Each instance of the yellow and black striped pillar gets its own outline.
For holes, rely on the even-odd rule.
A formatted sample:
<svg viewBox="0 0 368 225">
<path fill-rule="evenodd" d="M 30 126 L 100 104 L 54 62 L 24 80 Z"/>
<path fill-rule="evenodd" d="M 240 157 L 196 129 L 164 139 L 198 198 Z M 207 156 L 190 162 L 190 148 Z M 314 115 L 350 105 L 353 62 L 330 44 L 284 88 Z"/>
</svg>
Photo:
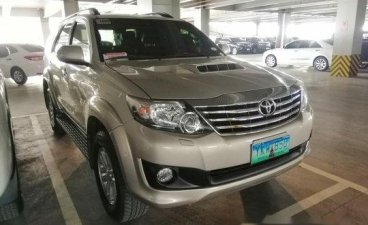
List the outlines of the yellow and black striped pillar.
<svg viewBox="0 0 368 225">
<path fill-rule="evenodd" d="M 333 55 L 331 67 L 331 76 L 338 77 L 350 77 L 357 76 L 358 70 L 359 70 L 360 60 L 360 55 L 355 54 L 353 55 Z"/>
</svg>

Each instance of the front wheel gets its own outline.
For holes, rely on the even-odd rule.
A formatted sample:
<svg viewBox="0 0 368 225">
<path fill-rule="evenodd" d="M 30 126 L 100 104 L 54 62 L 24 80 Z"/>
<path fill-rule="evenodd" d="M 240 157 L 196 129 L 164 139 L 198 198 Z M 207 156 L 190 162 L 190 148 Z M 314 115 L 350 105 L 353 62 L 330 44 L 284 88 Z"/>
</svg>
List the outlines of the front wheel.
<svg viewBox="0 0 368 225">
<path fill-rule="evenodd" d="M 11 72 L 11 76 L 14 81 L 19 85 L 22 85 L 26 83 L 28 78 L 27 77 L 25 73 L 22 69 L 18 67 L 13 67 L 15 68 L 12 68 Z"/>
<path fill-rule="evenodd" d="M 313 65 L 316 70 L 321 71 L 326 71 L 328 68 L 329 67 L 327 59 L 324 57 L 317 57 L 314 61 Z"/>
<path fill-rule="evenodd" d="M 122 223 L 135 219 L 144 215 L 148 211 L 148 206 L 143 203 L 130 194 L 127 189 L 124 181 L 111 139 L 106 131 L 99 131 L 94 138 L 93 149 L 95 151 L 94 164 L 95 166 L 94 171 L 97 184 L 102 202 L 107 213 L 116 220 Z"/>
<path fill-rule="evenodd" d="M 275 56 L 273 55 L 268 55 L 265 60 L 266 65 L 270 67 L 276 67 L 277 65 L 277 60 Z"/>
</svg>

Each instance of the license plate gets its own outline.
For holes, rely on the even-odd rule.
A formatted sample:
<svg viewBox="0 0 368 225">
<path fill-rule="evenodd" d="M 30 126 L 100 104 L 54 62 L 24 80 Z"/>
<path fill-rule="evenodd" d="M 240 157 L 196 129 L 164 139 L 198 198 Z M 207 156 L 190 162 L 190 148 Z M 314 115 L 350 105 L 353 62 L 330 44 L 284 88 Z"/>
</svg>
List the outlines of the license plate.
<svg viewBox="0 0 368 225">
<path fill-rule="evenodd" d="M 284 135 L 277 137 L 273 137 L 260 140 L 253 142 L 253 143 L 251 147 L 251 165 L 255 164 L 272 159 L 285 154 L 289 152 L 290 139 L 290 135 Z"/>
</svg>

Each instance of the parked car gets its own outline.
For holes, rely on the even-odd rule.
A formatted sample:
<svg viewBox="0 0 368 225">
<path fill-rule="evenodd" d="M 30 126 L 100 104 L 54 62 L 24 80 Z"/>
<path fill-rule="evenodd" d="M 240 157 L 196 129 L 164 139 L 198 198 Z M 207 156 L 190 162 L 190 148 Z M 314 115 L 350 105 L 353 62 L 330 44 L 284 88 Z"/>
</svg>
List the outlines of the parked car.
<svg viewBox="0 0 368 225">
<path fill-rule="evenodd" d="M 147 211 L 149 205 L 166 208 L 184 205 L 249 187 L 267 181 L 299 164 L 309 150 L 313 116 L 304 85 L 299 81 L 276 71 L 270 73 L 265 69 L 225 56 L 209 38 L 190 23 L 172 18 L 166 14 L 136 15 L 100 15 L 97 10 L 92 10 L 70 16 L 61 23 L 58 33 L 46 48 L 45 60 L 47 64 L 44 76 L 44 94 L 52 128 L 57 135 L 68 133 L 88 159 L 91 167 L 94 171 L 99 192 L 106 212 L 118 221 L 123 222 L 139 217 Z"/>
<path fill-rule="evenodd" d="M 267 37 L 269 38 L 265 38 L 264 40 L 270 43 L 270 49 L 272 49 L 276 48 L 276 38 L 274 37 Z"/>
<path fill-rule="evenodd" d="M 262 53 L 272 48 L 270 42 L 266 41 L 263 40 L 257 37 L 248 37 L 244 39 L 246 42 L 251 43 L 251 51 L 253 54 Z"/>
<path fill-rule="evenodd" d="M 224 45 L 224 44 L 229 46 L 230 52 L 231 54 L 236 55 L 240 53 L 250 53 L 251 51 L 251 45 L 250 43 L 245 41 L 240 38 L 237 38 L 233 37 L 231 38 L 217 38 L 215 42 L 216 44 L 221 45 L 219 44 Z"/>
<path fill-rule="evenodd" d="M 27 44 L 0 44 L 0 66 L 6 78 L 12 78 L 17 84 L 22 85 L 27 82 L 28 76 L 37 75 L 41 75 L 43 71 L 43 51 L 44 51 L 43 47 L 37 45 Z"/>
<path fill-rule="evenodd" d="M 15 157 L 15 152 L 14 147 L 12 130 L 10 117 L 10 113 L 8 104 L 6 88 L 4 78 L 0 69 L 0 72 L 0 140 L 0 222 L 11 219 L 19 215 L 22 205 L 20 191 L 19 186 L 18 175 Z"/>
<path fill-rule="evenodd" d="M 263 54 L 263 60 L 267 66 L 272 67 L 279 65 L 302 65 L 313 66 L 316 70 L 321 71 L 326 71 L 331 63 L 332 57 L 332 46 L 324 41 L 306 40 L 296 40 L 286 45 L 282 48 L 278 48 L 267 51 Z"/>
</svg>

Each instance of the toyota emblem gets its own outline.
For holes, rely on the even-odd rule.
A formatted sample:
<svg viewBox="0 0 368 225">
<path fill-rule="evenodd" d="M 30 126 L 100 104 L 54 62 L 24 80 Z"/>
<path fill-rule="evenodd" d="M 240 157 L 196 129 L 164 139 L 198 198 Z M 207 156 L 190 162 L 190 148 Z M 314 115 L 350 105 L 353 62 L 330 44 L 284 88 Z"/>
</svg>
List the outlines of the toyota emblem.
<svg viewBox="0 0 368 225">
<path fill-rule="evenodd" d="M 258 109 L 260 113 L 264 116 L 269 116 L 273 114 L 276 110 L 276 104 L 273 100 L 269 99 L 267 100 L 263 100 L 259 105 L 259 109 Z"/>
</svg>

